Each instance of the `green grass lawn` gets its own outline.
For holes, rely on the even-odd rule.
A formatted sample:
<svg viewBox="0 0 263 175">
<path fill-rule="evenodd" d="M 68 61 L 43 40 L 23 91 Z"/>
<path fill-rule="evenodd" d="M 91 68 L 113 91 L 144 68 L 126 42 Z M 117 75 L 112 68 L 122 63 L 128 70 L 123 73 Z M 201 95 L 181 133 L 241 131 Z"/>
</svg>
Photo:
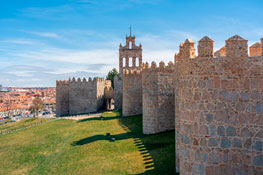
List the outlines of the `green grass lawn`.
<svg viewBox="0 0 263 175">
<path fill-rule="evenodd" d="M 2 125 L 0 125 L 0 132 L 6 132 L 11 131 L 17 129 L 23 128 L 29 126 L 39 123 L 49 121 L 47 120 L 51 120 L 52 119 L 38 118 L 32 118 L 28 119 L 24 119 L 20 121 L 9 123 Z"/>
<path fill-rule="evenodd" d="M 83 174 L 87 175 L 118 174 L 122 175 L 127 174 L 147 174 L 162 175 L 175 174 L 175 143 L 175 138 L 174 131 L 162 133 L 154 135 L 142 135 L 142 116 L 121 117 L 118 112 L 113 113 L 103 113 L 104 121 L 99 118 L 93 118 L 77 121 L 62 119 L 18 132 L 0 136 L 0 174 L 6 175 L 19 174 L 43 174 L 79 175 Z M 115 138 L 115 142 L 111 141 L 111 137 Z M 110 136 L 105 135 L 110 132 Z"/>
</svg>

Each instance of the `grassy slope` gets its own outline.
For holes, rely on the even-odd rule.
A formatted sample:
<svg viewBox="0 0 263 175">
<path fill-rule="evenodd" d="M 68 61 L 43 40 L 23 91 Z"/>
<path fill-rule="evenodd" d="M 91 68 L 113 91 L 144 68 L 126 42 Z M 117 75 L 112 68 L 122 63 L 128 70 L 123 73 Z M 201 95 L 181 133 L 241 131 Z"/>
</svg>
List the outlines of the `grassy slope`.
<svg viewBox="0 0 263 175">
<path fill-rule="evenodd" d="M 126 117 L 121 117 L 116 113 L 103 113 L 105 119 L 93 118 L 80 121 L 64 120 L 60 120 L 25 130 L 15 133 L 0 136 L 0 161 L 1 163 L 0 174 L 72 174 L 86 174 L 90 175 L 105 174 L 174 174 L 174 131 L 148 136 L 142 134 L 142 116 Z M 110 141 L 111 137 L 117 138 L 115 142 Z M 104 136 L 107 132 L 111 133 L 110 137 Z"/>
<path fill-rule="evenodd" d="M 50 120 L 52 119 L 36 118 L 31 118 L 29 119 L 24 119 L 20 121 L 16 122 L 8 123 L 9 124 L 0 125 L 0 132 L 4 132 L 11 131 L 17 129 L 22 128 L 33 125 L 38 123 L 45 122 L 49 120 Z"/>
</svg>

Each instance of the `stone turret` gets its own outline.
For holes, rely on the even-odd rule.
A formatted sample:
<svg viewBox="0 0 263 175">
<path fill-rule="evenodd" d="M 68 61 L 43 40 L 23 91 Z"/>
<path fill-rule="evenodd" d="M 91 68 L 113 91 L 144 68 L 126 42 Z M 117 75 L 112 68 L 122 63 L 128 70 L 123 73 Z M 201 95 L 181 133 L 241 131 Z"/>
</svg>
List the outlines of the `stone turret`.
<svg viewBox="0 0 263 175">
<path fill-rule="evenodd" d="M 246 40 L 241 37 L 237 35 L 236 35 L 226 40 L 226 56 L 230 58 L 244 58 L 248 56 L 248 40 Z"/>
<path fill-rule="evenodd" d="M 198 46 L 198 56 L 201 57 L 213 57 L 214 55 L 214 41 L 212 40 L 207 36 L 203 37 L 200 41 L 199 39 Z"/>
<path fill-rule="evenodd" d="M 263 56 L 263 38 L 261 38 L 261 56 Z"/>
<path fill-rule="evenodd" d="M 183 56 L 181 57 L 186 58 L 193 58 L 195 57 L 195 53 L 194 42 L 190 39 L 186 39 L 183 45 Z"/>
</svg>

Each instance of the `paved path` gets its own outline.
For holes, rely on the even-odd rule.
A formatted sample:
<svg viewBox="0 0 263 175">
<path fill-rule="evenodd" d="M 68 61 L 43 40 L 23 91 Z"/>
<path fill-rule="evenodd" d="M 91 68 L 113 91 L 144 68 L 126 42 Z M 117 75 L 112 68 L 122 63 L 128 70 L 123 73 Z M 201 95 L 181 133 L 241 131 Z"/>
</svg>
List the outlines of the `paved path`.
<svg viewBox="0 0 263 175">
<path fill-rule="evenodd" d="M 60 117 L 63 119 L 80 120 L 89 118 L 100 117 L 101 117 L 103 112 L 99 112 L 101 113 L 97 113 L 88 115 L 79 115 L 67 117 Z"/>
</svg>

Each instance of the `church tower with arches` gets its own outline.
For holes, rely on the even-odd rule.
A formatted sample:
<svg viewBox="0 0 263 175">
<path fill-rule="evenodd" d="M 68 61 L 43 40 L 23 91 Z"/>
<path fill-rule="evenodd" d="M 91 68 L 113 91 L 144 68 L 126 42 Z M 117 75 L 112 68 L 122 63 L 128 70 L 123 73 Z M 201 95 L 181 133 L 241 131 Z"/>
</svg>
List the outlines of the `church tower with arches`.
<svg viewBox="0 0 263 175">
<path fill-rule="evenodd" d="M 121 75 L 123 73 L 123 69 L 132 70 L 140 70 L 142 66 L 142 45 L 136 46 L 135 41 L 135 36 L 132 36 L 131 33 L 131 27 L 130 30 L 130 35 L 128 36 L 126 36 L 126 45 L 124 46 L 123 47 L 120 43 L 119 52 L 119 71 Z"/>
</svg>

